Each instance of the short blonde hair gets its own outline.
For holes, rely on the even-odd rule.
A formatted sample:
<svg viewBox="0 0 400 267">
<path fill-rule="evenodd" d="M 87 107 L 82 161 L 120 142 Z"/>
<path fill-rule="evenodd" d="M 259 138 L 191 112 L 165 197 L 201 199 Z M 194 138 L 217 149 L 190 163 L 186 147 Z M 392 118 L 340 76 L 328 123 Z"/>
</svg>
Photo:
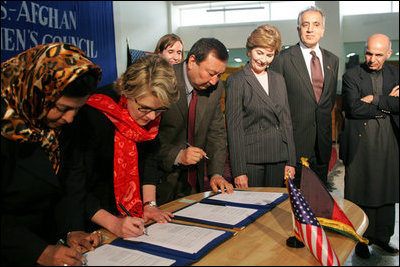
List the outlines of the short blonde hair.
<svg viewBox="0 0 400 267">
<path fill-rule="evenodd" d="M 247 40 L 246 46 L 247 50 L 247 55 L 249 56 L 252 49 L 256 47 L 262 47 L 271 48 L 275 49 L 275 54 L 278 54 L 280 52 L 282 44 L 280 31 L 275 27 L 267 24 L 265 24 L 256 28 L 250 35 Z"/>
<path fill-rule="evenodd" d="M 163 106 L 169 106 L 178 100 L 179 96 L 179 92 L 176 87 L 177 81 L 172 65 L 163 57 L 153 54 L 151 55 L 145 55 L 136 60 L 133 64 L 129 66 L 125 72 L 121 75 L 115 83 L 115 88 L 119 94 L 129 99 L 136 98 L 140 98 L 148 94 L 150 94 L 158 98 Z"/>
</svg>

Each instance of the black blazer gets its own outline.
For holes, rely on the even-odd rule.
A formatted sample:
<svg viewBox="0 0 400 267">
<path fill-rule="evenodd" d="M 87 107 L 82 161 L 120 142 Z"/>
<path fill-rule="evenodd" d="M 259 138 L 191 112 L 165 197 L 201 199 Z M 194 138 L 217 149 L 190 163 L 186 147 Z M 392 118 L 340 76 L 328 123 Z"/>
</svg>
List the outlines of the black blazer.
<svg viewBox="0 0 400 267">
<path fill-rule="evenodd" d="M 34 265 L 42 252 L 49 245 L 54 245 L 59 238 L 64 238 L 67 232 L 84 229 L 84 206 L 84 183 L 80 171 L 79 155 L 68 148 L 71 142 L 61 138 L 61 162 L 59 174 L 56 176 L 46 153 L 37 143 L 17 143 L 1 136 L 1 204 L 1 263 L 9 265 Z"/>
<path fill-rule="evenodd" d="M 74 125 L 76 128 L 76 134 L 79 135 L 80 143 L 80 152 L 83 156 L 87 182 L 87 189 L 88 193 L 87 204 L 88 219 L 92 218 L 95 213 L 100 209 L 104 209 L 115 215 L 119 215 L 115 200 L 114 187 L 114 145 L 115 125 L 99 110 L 86 104 L 79 112 L 75 118 Z M 157 139 L 145 142 L 137 143 L 139 162 L 139 175 L 141 185 L 146 184 L 156 185 L 161 176 L 157 171 L 157 161 L 154 157 L 159 144 Z M 112 84 L 110 84 L 97 89 L 96 94 L 103 94 L 109 96 L 118 104 L 120 97 L 116 92 Z M 89 223 L 90 227 L 88 231 L 98 226 Z"/>
<path fill-rule="evenodd" d="M 368 67 L 364 64 L 349 69 L 343 76 L 343 84 L 342 88 L 343 100 L 343 108 L 345 115 L 344 129 L 340 138 L 340 157 L 346 165 L 351 162 L 356 152 L 359 141 L 359 136 L 363 136 L 365 132 L 364 124 L 368 122 L 369 119 L 382 118 L 386 116 L 391 116 L 392 125 L 395 133 L 398 139 L 399 123 L 399 101 L 398 97 L 389 96 L 389 94 L 394 87 L 399 84 L 399 69 L 391 65 L 385 63 L 383 67 L 383 95 L 379 96 L 379 102 L 377 106 L 366 103 L 360 100 L 362 97 L 373 94 L 372 81 L 368 72 Z"/>
<path fill-rule="evenodd" d="M 295 144 L 294 146 L 292 125 L 285 83 L 282 75 L 268 69 L 269 96 L 265 91 L 250 68 L 248 63 L 244 68 L 230 75 L 227 80 L 226 93 L 226 117 L 229 152 L 233 178 L 243 174 L 247 174 L 246 163 L 261 164 L 279 162 L 285 161 L 287 165 L 296 166 Z"/>
<path fill-rule="evenodd" d="M 321 48 L 323 57 L 324 79 L 324 85 L 322 94 L 319 102 L 317 104 L 312 85 L 305 61 L 299 43 L 283 51 L 274 60 L 271 65 L 272 69 L 277 71 L 283 75 L 286 85 L 291 113 L 296 150 L 297 162 L 302 157 L 310 158 L 310 155 L 315 154 L 320 162 L 327 164 L 330 159 L 332 143 L 332 120 L 331 113 L 335 103 L 336 97 L 337 83 L 339 62 L 338 57 L 326 50 Z"/>
</svg>

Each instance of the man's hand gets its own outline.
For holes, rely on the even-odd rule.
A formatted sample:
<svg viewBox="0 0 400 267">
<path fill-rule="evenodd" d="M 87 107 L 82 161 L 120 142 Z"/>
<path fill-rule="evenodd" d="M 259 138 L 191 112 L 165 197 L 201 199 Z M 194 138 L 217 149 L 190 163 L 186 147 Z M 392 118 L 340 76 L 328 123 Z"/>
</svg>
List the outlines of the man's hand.
<svg viewBox="0 0 400 267">
<path fill-rule="evenodd" d="M 248 179 L 247 175 L 240 175 L 234 178 L 235 187 L 238 188 L 248 188 Z"/>
<path fill-rule="evenodd" d="M 59 245 L 48 245 L 39 257 L 37 261 L 38 265 L 49 266 L 67 266 L 65 265 L 74 266 L 80 266 L 84 264 L 85 260 L 83 256 L 78 252 L 74 249 L 65 246 Z"/>
<path fill-rule="evenodd" d="M 190 165 L 197 164 L 206 154 L 201 148 L 195 147 L 189 147 L 181 151 L 178 161 L 179 164 L 187 166 Z"/>
<path fill-rule="evenodd" d="M 360 99 L 362 101 L 366 103 L 367 103 L 371 104 L 373 100 L 373 95 L 368 95 Z"/>
<path fill-rule="evenodd" d="M 224 194 L 226 188 L 226 192 L 229 194 L 233 193 L 233 186 L 221 176 L 219 175 L 215 175 L 211 178 L 210 183 L 210 185 L 213 191 L 217 193 L 220 188 L 222 194 Z"/>
<path fill-rule="evenodd" d="M 100 245 L 102 240 L 102 236 L 101 233 L 96 231 L 90 234 L 82 231 L 73 231 L 68 234 L 67 239 L 67 244 L 72 248 L 80 252 L 82 252 L 86 249 L 91 251 L 95 249 L 96 246 Z"/>
<path fill-rule="evenodd" d="M 389 95 L 390 96 L 399 97 L 399 85 L 398 85 L 394 87 Z"/>
</svg>

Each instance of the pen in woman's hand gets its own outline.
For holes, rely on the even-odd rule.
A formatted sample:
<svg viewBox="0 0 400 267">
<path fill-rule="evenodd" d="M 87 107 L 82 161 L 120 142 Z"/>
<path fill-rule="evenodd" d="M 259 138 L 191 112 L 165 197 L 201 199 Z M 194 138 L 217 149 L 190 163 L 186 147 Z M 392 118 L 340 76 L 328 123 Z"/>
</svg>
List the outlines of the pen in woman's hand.
<svg viewBox="0 0 400 267">
<path fill-rule="evenodd" d="M 122 204 L 123 203 L 119 203 L 119 207 L 125 212 L 127 216 L 132 217 L 132 216 L 129 212 Z M 144 229 L 143 233 L 146 235 L 148 235 L 147 230 L 147 229 L 145 226 Z"/>
</svg>

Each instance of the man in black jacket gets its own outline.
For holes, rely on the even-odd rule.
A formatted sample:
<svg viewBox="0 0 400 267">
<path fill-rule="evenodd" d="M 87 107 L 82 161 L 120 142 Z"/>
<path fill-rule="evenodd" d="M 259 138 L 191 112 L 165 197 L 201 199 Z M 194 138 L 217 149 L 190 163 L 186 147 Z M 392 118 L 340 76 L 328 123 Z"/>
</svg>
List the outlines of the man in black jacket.
<svg viewBox="0 0 400 267">
<path fill-rule="evenodd" d="M 349 70 L 344 74 L 342 91 L 343 95 L 343 108 L 345 112 L 344 130 L 341 137 L 340 156 L 345 166 L 345 198 L 350 200 L 360 206 L 369 217 L 369 226 L 364 235 L 373 243 L 379 246 L 389 253 L 397 253 L 399 249 L 389 246 L 390 237 L 394 234 L 395 216 L 395 205 L 399 199 L 399 151 L 398 147 L 399 99 L 399 72 L 398 68 L 384 63 L 392 54 L 390 41 L 388 37 L 382 34 L 374 34 L 367 40 L 365 51 L 366 62 Z M 356 247 L 356 254 L 367 259 L 370 255 L 367 245 L 358 243 Z"/>
</svg>

